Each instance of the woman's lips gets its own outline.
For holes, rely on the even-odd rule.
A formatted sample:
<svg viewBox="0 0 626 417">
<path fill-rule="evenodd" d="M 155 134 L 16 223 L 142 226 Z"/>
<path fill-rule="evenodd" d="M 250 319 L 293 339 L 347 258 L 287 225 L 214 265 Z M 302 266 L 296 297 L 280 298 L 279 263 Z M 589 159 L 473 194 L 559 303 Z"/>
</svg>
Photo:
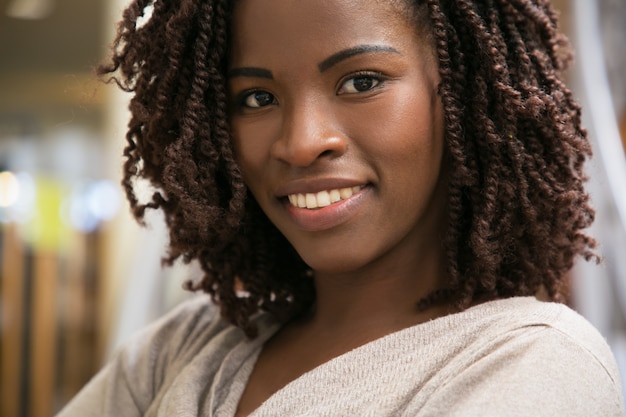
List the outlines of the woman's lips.
<svg viewBox="0 0 626 417">
<path fill-rule="evenodd" d="M 348 187 L 321 191 L 316 193 L 301 193 L 288 195 L 288 199 L 291 205 L 298 208 L 316 209 L 326 207 L 332 204 L 349 198 L 354 194 L 358 193 L 364 186 L 355 186 L 353 187 Z"/>
<path fill-rule="evenodd" d="M 326 230 L 341 224 L 357 213 L 358 209 L 371 189 L 364 186 L 357 186 L 338 189 L 331 189 L 315 193 L 297 194 L 290 194 L 284 203 L 288 213 L 292 219 L 301 229 L 312 232 Z"/>
</svg>

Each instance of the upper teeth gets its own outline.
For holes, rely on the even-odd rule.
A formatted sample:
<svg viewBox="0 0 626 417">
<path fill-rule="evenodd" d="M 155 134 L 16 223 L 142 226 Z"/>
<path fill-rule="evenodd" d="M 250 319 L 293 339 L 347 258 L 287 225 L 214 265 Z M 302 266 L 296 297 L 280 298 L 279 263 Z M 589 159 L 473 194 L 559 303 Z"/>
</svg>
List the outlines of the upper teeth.
<svg viewBox="0 0 626 417">
<path fill-rule="evenodd" d="M 354 194 L 361 190 L 361 186 L 360 186 L 328 190 L 316 193 L 296 194 L 292 194 L 288 196 L 290 203 L 295 207 L 312 209 L 324 207 L 328 206 L 333 203 L 350 198 Z"/>
</svg>

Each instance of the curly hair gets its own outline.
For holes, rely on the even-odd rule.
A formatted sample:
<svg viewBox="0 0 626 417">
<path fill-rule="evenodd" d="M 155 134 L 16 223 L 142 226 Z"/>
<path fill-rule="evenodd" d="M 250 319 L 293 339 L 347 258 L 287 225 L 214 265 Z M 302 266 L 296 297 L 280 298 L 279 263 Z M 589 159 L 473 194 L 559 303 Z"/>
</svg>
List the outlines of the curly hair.
<svg viewBox="0 0 626 417">
<path fill-rule="evenodd" d="M 543 288 L 552 300 L 563 301 L 567 291 L 566 276 L 578 254 L 593 259 L 596 242 L 582 231 L 593 222 L 594 213 L 584 188 L 583 163 L 592 153 L 581 123 L 581 110 L 561 77 L 571 59 L 567 41 L 557 28 L 557 14 L 547 0 L 406 0 L 416 19 L 427 19 L 441 78 L 439 93 L 443 102 L 448 174 L 448 217 L 444 238 L 448 286 L 419 301 L 420 309 L 447 300 L 463 310 L 475 301 L 534 294 Z M 253 337 L 256 330 L 249 318 L 261 309 L 284 321 L 309 309 L 316 297 L 310 270 L 249 195 L 234 156 L 228 122 L 226 82 L 230 21 L 234 0 L 134 0 L 124 13 L 114 42 L 112 60 L 98 69 L 100 75 L 110 74 L 123 90 L 133 92 L 122 183 L 135 217 L 142 223 L 146 208 L 163 210 L 169 230 L 170 248 L 164 262 L 198 260 L 205 277 L 193 289 L 203 289 L 219 304 L 223 316 Z M 155 191 L 148 202 L 140 202 L 134 191 L 137 179 L 149 180 Z"/>
</svg>

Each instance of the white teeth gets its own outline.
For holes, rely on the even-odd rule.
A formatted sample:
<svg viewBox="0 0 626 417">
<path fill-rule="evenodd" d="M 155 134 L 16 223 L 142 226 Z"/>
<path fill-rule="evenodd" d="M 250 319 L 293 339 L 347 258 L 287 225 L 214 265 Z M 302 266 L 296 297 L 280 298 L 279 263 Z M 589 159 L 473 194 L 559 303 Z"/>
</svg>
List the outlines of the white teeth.
<svg viewBox="0 0 626 417">
<path fill-rule="evenodd" d="M 316 195 L 314 194 L 307 193 L 305 197 L 306 197 L 306 208 L 311 209 L 316 208 L 318 207 L 317 202 Z"/>
<path fill-rule="evenodd" d="M 318 207 L 325 207 L 331 204 L 330 196 L 329 192 L 325 191 L 324 191 L 317 193 L 317 203 Z"/>
<path fill-rule="evenodd" d="M 339 190 L 341 198 L 344 199 L 346 199 L 352 196 L 353 195 L 353 191 L 352 188 L 344 188 Z"/>
<path fill-rule="evenodd" d="M 341 200 L 347 199 L 362 189 L 362 186 L 356 186 L 352 187 L 322 191 L 317 193 L 295 194 L 288 195 L 289 202 L 293 206 L 301 208 L 314 209 L 328 206 Z"/>
</svg>

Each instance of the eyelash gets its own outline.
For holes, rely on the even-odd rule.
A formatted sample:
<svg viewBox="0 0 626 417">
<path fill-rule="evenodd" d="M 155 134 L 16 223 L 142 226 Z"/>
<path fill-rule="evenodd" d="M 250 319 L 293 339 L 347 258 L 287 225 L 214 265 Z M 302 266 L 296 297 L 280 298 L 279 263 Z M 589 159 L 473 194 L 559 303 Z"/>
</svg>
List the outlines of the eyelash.
<svg viewBox="0 0 626 417">
<path fill-rule="evenodd" d="M 387 79 L 382 73 L 374 71 L 358 71 L 358 72 L 351 74 L 345 78 L 340 82 L 338 91 L 337 92 L 338 95 L 347 94 L 360 94 L 364 93 L 380 88 Z M 362 91 L 348 92 L 340 92 L 348 82 L 353 81 L 359 79 L 368 79 L 374 82 L 375 84 Z"/>
<path fill-rule="evenodd" d="M 381 86 L 387 79 L 382 73 L 374 71 L 357 71 L 359 72 L 353 73 L 341 80 L 336 95 L 352 94 L 361 94 L 380 88 Z M 247 90 L 238 95 L 237 102 L 241 108 L 250 109 L 259 109 L 276 103 L 276 99 L 273 94 L 261 89 L 255 89 L 253 90 Z M 346 92 L 342 92 L 345 86 L 348 82 L 357 80 L 358 78 L 365 79 L 370 79 L 374 84 L 362 91 Z M 253 106 L 246 102 L 253 97 L 253 95 L 258 93 L 267 94 L 272 102 L 265 105 Z"/>
<path fill-rule="evenodd" d="M 250 109 L 257 109 L 262 108 L 268 106 L 257 106 L 257 107 L 247 104 L 248 99 L 252 98 L 254 94 L 260 93 L 269 95 L 272 100 L 272 104 L 276 102 L 276 98 L 273 94 L 261 89 L 254 89 L 252 90 L 247 90 L 238 95 L 236 101 L 241 108 Z"/>
</svg>

